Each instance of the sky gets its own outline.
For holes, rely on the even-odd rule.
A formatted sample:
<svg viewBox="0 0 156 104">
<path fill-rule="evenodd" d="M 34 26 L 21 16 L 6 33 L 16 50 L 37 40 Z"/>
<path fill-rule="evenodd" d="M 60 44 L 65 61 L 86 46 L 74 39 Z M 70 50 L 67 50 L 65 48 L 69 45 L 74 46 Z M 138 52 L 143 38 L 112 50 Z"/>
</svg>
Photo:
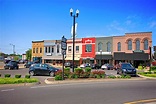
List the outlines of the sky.
<svg viewBox="0 0 156 104">
<path fill-rule="evenodd" d="M 25 53 L 28 49 L 30 49 L 32 45 L 32 41 L 53 40 L 60 40 L 63 35 L 68 39 L 72 38 L 71 37 L 71 28 L 73 24 L 73 17 L 70 16 L 70 9 L 72 8 L 75 15 L 77 8 L 79 11 L 79 15 L 76 19 L 77 27 L 77 38 L 90 37 L 101 37 L 125 35 L 125 33 L 142 32 L 152 32 L 152 38 L 153 46 L 156 45 L 156 0 L 0 0 L 0 51 L 9 54 L 13 54 L 13 46 L 9 44 L 15 45 L 15 51 L 17 54 L 21 54 Z"/>
</svg>

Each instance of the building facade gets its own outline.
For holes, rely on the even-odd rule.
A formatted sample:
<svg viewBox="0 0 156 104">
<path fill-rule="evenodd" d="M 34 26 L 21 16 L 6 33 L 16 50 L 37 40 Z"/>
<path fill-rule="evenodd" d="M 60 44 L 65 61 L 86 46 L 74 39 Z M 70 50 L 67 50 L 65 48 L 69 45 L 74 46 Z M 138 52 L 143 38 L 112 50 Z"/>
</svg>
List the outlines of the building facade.
<svg viewBox="0 0 156 104">
<path fill-rule="evenodd" d="M 95 37 L 91 37 L 93 38 L 82 38 L 82 52 L 80 61 L 81 65 L 83 63 L 90 63 L 91 64 L 96 62 L 94 62 L 95 60 Z"/>
<path fill-rule="evenodd" d="M 52 63 L 53 65 L 58 64 L 62 64 L 62 60 L 63 58 L 61 50 L 61 40 L 44 40 L 44 52 L 43 50 L 44 53 L 42 59 L 44 64 L 45 63 Z"/>
<path fill-rule="evenodd" d="M 140 32 L 136 33 L 125 33 L 125 35 L 123 36 L 114 36 L 113 39 L 113 51 L 114 57 L 113 55 L 114 59 L 114 64 L 116 64 L 120 62 L 127 62 L 131 63 L 136 67 L 140 64 L 148 63 L 149 59 L 149 47 L 152 47 L 152 32 Z"/>
<path fill-rule="evenodd" d="M 42 57 L 44 53 L 43 51 L 44 49 L 44 41 L 32 41 L 32 61 L 42 62 Z"/>
<path fill-rule="evenodd" d="M 81 64 L 80 61 L 81 56 L 82 52 L 82 38 L 78 38 L 80 39 L 75 39 L 75 46 L 74 50 L 75 48 L 74 52 L 75 50 L 74 61 L 76 65 L 80 65 Z M 65 59 L 66 62 L 72 62 L 73 58 L 73 40 L 72 39 L 68 39 L 67 42 L 66 58 Z"/>
<path fill-rule="evenodd" d="M 112 63 L 113 58 L 112 60 L 113 45 L 113 38 L 111 37 L 98 37 L 100 38 L 96 38 L 96 44 L 95 45 L 96 49 L 95 47 L 96 52 L 95 55 L 95 59 L 97 64 L 102 65 L 108 63 Z"/>
</svg>

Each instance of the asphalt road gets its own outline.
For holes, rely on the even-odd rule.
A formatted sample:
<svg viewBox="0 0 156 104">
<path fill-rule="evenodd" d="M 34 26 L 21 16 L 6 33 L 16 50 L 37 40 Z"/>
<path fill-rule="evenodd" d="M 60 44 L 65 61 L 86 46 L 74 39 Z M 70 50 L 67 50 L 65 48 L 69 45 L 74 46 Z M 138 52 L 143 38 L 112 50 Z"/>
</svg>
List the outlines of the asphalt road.
<svg viewBox="0 0 156 104">
<path fill-rule="evenodd" d="M 124 104 L 124 103 L 138 100 L 151 99 L 156 98 L 156 80 L 127 80 L 123 81 L 119 80 L 121 81 L 109 81 L 101 82 L 81 83 L 65 84 L 47 85 L 41 86 L 37 86 L 17 87 L 11 88 L 0 87 L 0 104 Z M 143 104 L 145 103 L 140 103 Z"/>
</svg>

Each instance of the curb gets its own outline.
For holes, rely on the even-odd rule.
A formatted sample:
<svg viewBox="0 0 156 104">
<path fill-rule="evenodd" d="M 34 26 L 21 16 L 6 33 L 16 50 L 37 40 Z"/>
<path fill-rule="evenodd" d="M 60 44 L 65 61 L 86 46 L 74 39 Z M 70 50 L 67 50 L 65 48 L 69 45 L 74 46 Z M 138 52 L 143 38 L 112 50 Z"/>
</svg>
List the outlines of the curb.
<svg viewBox="0 0 156 104">
<path fill-rule="evenodd" d="M 156 78 L 152 77 L 149 77 L 138 74 L 139 77 L 147 79 L 156 79 Z"/>
<path fill-rule="evenodd" d="M 1 84 L 0 87 L 12 87 L 25 86 L 30 86 L 39 85 L 40 83 L 41 82 L 37 82 L 35 83 L 27 83 L 15 84 Z"/>
<path fill-rule="evenodd" d="M 134 78 L 128 79 L 75 79 L 69 80 L 55 81 L 56 80 L 52 81 L 47 80 L 51 78 L 47 78 L 46 80 L 45 78 L 45 83 L 48 84 L 63 84 L 76 83 L 84 83 L 88 82 L 86 83 L 93 82 L 101 82 L 114 81 L 119 81 L 132 80 L 144 80 L 144 78 L 139 78 L 141 79 L 136 78 L 132 79 Z"/>
</svg>

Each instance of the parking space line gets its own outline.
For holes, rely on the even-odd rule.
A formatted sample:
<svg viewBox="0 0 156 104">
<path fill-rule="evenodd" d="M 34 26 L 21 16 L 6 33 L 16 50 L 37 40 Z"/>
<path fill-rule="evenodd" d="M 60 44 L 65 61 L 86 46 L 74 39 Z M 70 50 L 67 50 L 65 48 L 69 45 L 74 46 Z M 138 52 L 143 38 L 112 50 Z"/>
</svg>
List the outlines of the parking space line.
<svg viewBox="0 0 156 104">
<path fill-rule="evenodd" d="M 152 102 L 156 102 L 156 99 L 150 99 L 146 100 L 140 100 L 131 102 L 123 103 L 126 104 L 132 104 L 143 103 Z"/>
<path fill-rule="evenodd" d="M 12 91 L 15 89 L 4 89 L 6 90 L 1 90 L 1 92 Z"/>
</svg>

